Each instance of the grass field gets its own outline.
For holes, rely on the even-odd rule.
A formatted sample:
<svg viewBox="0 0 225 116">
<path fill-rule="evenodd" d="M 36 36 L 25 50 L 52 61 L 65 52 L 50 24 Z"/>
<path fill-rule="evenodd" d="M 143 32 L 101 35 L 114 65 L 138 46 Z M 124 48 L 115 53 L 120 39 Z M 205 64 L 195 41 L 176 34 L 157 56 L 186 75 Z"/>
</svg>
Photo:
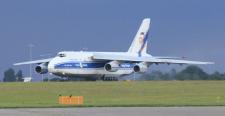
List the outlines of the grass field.
<svg viewBox="0 0 225 116">
<path fill-rule="evenodd" d="M 85 101 L 83 106 L 143 106 L 216 106 L 225 105 L 225 81 L 139 81 L 137 82 L 76 82 L 38 83 L 0 83 L 0 108 L 19 107 L 65 107 L 65 105 L 58 105 L 58 95 L 80 95 L 84 96 Z"/>
</svg>

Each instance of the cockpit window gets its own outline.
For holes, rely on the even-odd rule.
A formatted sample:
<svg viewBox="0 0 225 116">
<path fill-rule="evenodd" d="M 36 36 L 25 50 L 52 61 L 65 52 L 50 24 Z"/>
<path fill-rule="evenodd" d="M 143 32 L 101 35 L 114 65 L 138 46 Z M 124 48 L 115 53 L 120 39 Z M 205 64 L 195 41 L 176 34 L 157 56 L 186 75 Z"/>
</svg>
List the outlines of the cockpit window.
<svg viewBox="0 0 225 116">
<path fill-rule="evenodd" d="M 58 54 L 59 57 L 63 57 L 67 56 L 63 53 Z"/>
</svg>

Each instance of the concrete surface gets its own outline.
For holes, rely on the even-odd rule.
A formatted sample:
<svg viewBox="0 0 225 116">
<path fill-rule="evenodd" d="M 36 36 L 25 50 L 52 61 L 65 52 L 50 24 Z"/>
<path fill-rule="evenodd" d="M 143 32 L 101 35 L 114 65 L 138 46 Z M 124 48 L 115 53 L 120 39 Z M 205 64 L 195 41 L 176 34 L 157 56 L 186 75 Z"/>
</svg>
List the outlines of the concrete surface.
<svg viewBox="0 0 225 116">
<path fill-rule="evenodd" d="M 9 109 L 0 109 L 0 116 L 225 116 L 225 107 L 104 107 L 100 108 L 96 107 L 92 107 L 94 108 L 29 108 Z"/>
</svg>

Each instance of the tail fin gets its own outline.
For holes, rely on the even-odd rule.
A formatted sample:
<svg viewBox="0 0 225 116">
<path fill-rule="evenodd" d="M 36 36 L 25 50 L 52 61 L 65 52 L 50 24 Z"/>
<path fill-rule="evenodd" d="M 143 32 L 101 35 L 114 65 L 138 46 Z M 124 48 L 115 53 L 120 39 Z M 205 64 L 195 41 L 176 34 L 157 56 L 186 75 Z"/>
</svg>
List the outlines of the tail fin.
<svg viewBox="0 0 225 116">
<path fill-rule="evenodd" d="M 146 54 L 147 52 L 147 44 L 148 34 L 150 26 L 150 18 L 145 18 L 142 22 L 142 23 L 139 28 L 138 32 L 137 32 L 135 37 L 128 51 L 128 53 L 137 54 L 139 55 L 139 58 L 142 54 Z"/>
</svg>

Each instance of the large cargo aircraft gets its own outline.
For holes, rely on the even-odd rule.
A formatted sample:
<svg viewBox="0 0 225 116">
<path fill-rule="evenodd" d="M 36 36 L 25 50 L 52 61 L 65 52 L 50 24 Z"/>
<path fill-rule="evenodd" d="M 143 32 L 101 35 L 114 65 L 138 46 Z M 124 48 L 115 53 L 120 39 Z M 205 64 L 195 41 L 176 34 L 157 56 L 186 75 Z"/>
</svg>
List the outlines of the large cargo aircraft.
<svg viewBox="0 0 225 116">
<path fill-rule="evenodd" d="M 59 52 L 56 57 L 45 59 L 17 63 L 13 65 L 38 64 L 35 68 L 36 72 L 41 74 L 50 73 L 62 77 L 92 77 L 101 78 L 114 77 L 118 77 L 131 74 L 135 72 L 146 72 L 149 66 L 153 64 L 198 64 L 196 65 L 203 64 L 213 64 L 213 62 L 205 62 L 185 60 L 183 58 L 173 57 L 165 57 L 153 56 L 147 53 L 147 49 L 148 37 L 150 26 L 150 18 L 145 18 L 142 22 L 137 33 L 136 34 L 130 47 L 127 52 L 98 52 L 76 51 L 67 51 Z"/>
</svg>

